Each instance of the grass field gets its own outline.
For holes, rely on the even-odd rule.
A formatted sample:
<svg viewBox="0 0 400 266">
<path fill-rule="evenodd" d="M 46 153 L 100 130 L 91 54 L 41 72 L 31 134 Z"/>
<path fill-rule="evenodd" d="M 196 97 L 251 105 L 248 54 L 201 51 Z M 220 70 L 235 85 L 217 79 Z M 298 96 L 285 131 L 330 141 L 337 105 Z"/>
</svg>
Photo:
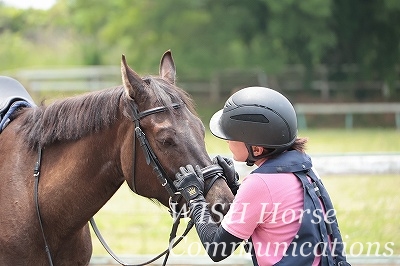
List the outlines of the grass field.
<svg viewBox="0 0 400 266">
<path fill-rule="evenodd" d="M 374 129 L 355 129 L 351 130 L 337 129 L 316 129 L 300 131 L 298 133 L 298 137 L 308 137 L 307 152 L 311 154 L 326 153 L 357 153 L 396 152 L 400 153 L 400 131 L 393 129 L 385 129 L 378 128 Z M 208 132 L 205 140 L 208 152 L 212 154 L 230 154 L 226 141 L 217 138 Z"/>
<path fill-rule="evenodd" d="M 344 176 L 324 176 L 323 179 L 337 210 L 342 233 L 347 246 L 347 252 L 354 255 L 363 254 L 375 255 L 390 254 L 400 255 L 400 194 L 398 190 L 400 186 L 400 176 L 396 175 L 364 176 L 352 175 Z M 167 247 L 170 228 L 172 221 L 165 207 L 156 205 L 149 200 L 134 194 L 124 185 L 100 211 L 96 216 L 96 221 L 109 245 L 119 254 L 149 254 L 158 253 Z M 360 130 L 312 130 L 300 132 L 300 136 L 309 138 L 308 150 L 310 154 L 325 153 L 355 153 L 400 152 L 400 132 L 388 129 L 364 129 Z M 196 233 L 193 229 L 184 241 L 175 249 L 175 254 L 196 254 L 202 250 Z M 207 149 L 210 154 L 229 154 L 226 142 L 219 140 L 208 133 L 206 138 Z M 107 254 L 93 234 L 94 255 L 102 255 Z M 181 232 L 188 221 L 181 221 Z"/>
</svg>

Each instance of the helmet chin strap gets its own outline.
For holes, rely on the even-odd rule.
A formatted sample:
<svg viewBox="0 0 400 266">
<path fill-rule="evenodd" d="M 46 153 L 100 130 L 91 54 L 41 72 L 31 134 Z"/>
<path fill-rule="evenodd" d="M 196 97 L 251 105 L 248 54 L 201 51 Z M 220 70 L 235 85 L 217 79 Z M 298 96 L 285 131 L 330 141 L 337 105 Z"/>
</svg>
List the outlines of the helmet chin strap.
<svg viewBox="0 0 400 266">
<path fill-rule="evenodd" d="M 253 166 L 255 162 L 256 161 L 253 161 L 248 158 L 246 160 L 246 165 L 249 166 Z"/>
<path fill-rule="evenodd" d="M 248 158 L 246 160 L 246 165 L 249 166 L 253 166 L 256 160 L 257 160 L 254 155 L 252 148 L 252 146 L 247 144 L 245 144 L 246 147 L 248 151 Z"/>
<path fill-rule="evenodd" d="M 248 151 L 248 157 L 246 160 L 246 165 L 249 166 L 253 166 L 256 161 L 262 158 L 270 157 L 272 155 L 283 152 L 284 151 L 276 148 L 272 149 L 272 151 L 268 153 L 262 154 L 258 156 L 255 156 L 253 152 L 252 145 L 246 144 L 245 145 Z M 266 149 L 268 148 L 263 148 Z"/>
</svg>

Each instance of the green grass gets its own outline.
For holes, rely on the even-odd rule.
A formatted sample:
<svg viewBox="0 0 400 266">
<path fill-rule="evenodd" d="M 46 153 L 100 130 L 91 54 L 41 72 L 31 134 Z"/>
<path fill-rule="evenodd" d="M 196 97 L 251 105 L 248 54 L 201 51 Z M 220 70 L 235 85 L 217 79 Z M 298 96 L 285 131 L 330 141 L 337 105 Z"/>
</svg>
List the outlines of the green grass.
<svg viewBox="0 0 400 266">
<path fill-rule="evenodd" d="M 386 243 L 393 253 L 400 256 L 400 194 L 397 190 L 400 186 L 400 177 L 396 175 L 371 175 L 365 176 L 347 175 L 345 176 L 324 176 L 323 180 L 331 196 L 338 213 L 338 217 L 344 239 L 348 247 L 347 251 L 353 254 L 367 254 L 374 255 L 389 251 L 385 247 Z M 152 254 L 159 253 L 167 247 L 169 234 L 172 220 L 165 207 L 159 206 L 147 199 L 134 194 L 124 185 L 100 211 L 95 218 L 105 238 L 112 248 L 119 254 Z M 309 153 L 355 153 L 400 152 L 400 132 L 388 129 L 358 129 L 349 131 L 345 130 L 311 130 L 300 132 L 300 136 L 309 138 Z M 193 254 L 202 249 L 195 230 L 192 230 L 184 241 L 175 250 L 176 254 Z M 210 154 L 229 154 L 227 143 L 207 133 L 206 139 L 207 149 Z M 94 255 L 105 255 L 106 252 L 93 234 Z M 183 231 L 187 221 L 182 221 L 179 233 Z M 367 245 L 372 245 L 369 251 Z M 389 243 L 393 242 L 394 246 Z"/>
<path fill-rule="evenodd" d="M 388 152 L 400 152 L 400 130 L 392 129 L 384 129 L 376 128 L 374 129 L 355 129 L 351 130 L 335 129 L 318 129 L 303 131 L 299 131 L 299 137 L 309 137 L 308 149 L 309 153 L 365 153 Z"/>
<path fill-rule="evenodd" d="M 395 129 L 378 129 L 355 129 L 351 130 L 337 129 L 316 129 L 299 131 L 298 136 L 308 138 L 307 152 L 311 154 L 326 153 L 365 153 L 388 152 L 400 152 L 400 131 Z M 217 138 L 209 132 L 207 132 L 205 140 L 207 145 L 207 149 L 210 154 L 230 154 L 226 141 Z"/>
<path fill-rule="evenodd" d="M 322 178 L 330 194 L 336 208 L 343 238 L 348 245 L 347 252 L 354 254 L 361 254 L 377 255 L 389 251 L 384 249 L 385 243 L 392 249 L 394 254 L 400 255 L 400 195 L 398 192 L 400 185 L 400 180 L 399 176 L 392 175 L 369 176 L 330 176 Z M 377 249 L 377 244 L 368 252 L 368 243 L 380 243 Z M 362 247 L 359 243 L 363 243 Z M 395 245 L 390 244 L 391 242 Z"/>
</svg>

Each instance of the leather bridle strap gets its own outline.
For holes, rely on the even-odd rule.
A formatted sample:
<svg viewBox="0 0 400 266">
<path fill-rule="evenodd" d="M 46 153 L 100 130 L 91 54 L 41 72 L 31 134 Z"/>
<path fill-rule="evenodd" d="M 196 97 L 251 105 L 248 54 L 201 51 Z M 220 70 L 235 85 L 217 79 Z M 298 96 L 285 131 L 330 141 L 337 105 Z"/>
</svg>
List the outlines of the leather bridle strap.
<svg viewBox="0 0 400 266">
<path fill-rule="evenodd" d="M 38 151 L 38 158 L 35 164 L 33 177 L 34 175 L 34 200 L 40 228 L 43 240 L 44 240 L 44 244 L 45 250 L 49 263 L 49 265 L 53 266 L 52 258 L 48 244 L 46 238 L 43 227 L 43 225 L 40 212 L 38 196 L 38 190 L 40 174 L 41 163 L 42 155 L 42 150 L 39 146 Z"/>
<path fill-rule="evenodd" d="M 144 133 L 140 127 L 140 119 L 146 116 L 166 111 L 171 108 L 176 109 L 180 108 L 182 105 L 178 103 L 173 103 L 170 108 L 163 106 L 150 109 L 139 113 L 136 106 L 132 106 L 132 112 L 133 118 L 132 120 L 135 124 L 135 135 L 139 142 L 142 148 L 146 158 L 146 162 L 148 165 L 152 165 L 153 169 L 157 176 L 157 178 L 161 184 L 168 192 L 171 197 L 175 197 L 177 190 L 172 181 L 167 175 L 161 164 L 152 149 Z M 213 178 L 204 189 L 203 195 L 206 195 L 213 185 L 215 181 L 219 178 L 224 178 L 222 168 L 218 165 L 214 164 L 204 168 L 202 170 L 204 180 L 211 178 Z M 132 180 L 132 186 L 136 191 L 134 180 Z M 136 178 L 133 175 L 132 179 Z"/>
<path fill-rule="evenodd" d="M 203 175 L 203 179 L 204 181 L 210 179 L 210 178 L 212 179 L 208 182 L 207 186 L 204 187 L 203 195 L 206 196 L 211 188 L 218 179 L 221 178 L 225 180 L 226 181 L 223 170 L 220 166 L 216 164 L 213 164 L 201 169 L 201 171 Z"/>
<path fill-rule="evenodd" d="M 170 109 L 176 109 L 180 108 L 183 104 L 177 103 L 172 104 L 169 108 L 165 106 L 156 107 L 139 113 L 136 105 L 133 101 L 131 107 L 132 117 L 131 118 L 135 125 L 135 135 L 139 142 L 139 143 L 143 150 L 146 159 L 146 163 L 152 166 L 157 178 L 162 186 L 166 189 L 172 198 L 177 190 L 174 185 L 172 180 L 168 177 L 165 171 L 151 147 L 147 139 L 145 134 L 142 130 L 140 126 L 140 119 L 147 116 L 158 113 L 164 112 Z M 132 176 L 132 188 L 136 191 L 135 184 L 135 176 Z M 135 168 L 135 162 L 133 166 Z"/>
</svg>

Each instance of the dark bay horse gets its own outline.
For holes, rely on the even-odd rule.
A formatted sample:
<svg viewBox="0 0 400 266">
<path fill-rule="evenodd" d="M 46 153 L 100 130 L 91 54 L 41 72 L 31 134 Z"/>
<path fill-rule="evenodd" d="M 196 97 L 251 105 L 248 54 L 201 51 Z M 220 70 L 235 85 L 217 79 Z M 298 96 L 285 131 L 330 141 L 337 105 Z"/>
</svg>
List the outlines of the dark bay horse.
<svg viewBox="0 0 400 266">
<path fill-rule="evenodd" d="M 20 109 L 0 135 L 0 265 L 49 265 L 48 257 L 44 249 L 46 238 L 54 265 L 87 265 L 90 260 L 92 247 L 88 221 L 112 196 L 125 180 L 133 191 L 145 197 L 156 199 L 167 207 L 170 195 L 161 183 L 143 150 L 136 129 L 138 125 L 143 130 L 149 145 L 169 180 L 173 180 L 180 167 L 190 164 L 206 167 L 212 164 L 205 148 L 204 137 L 204 127 L 194 110 L 192 101 L 189 95 L 175 85 L 175 65 L 171 54 L 168 50 L 161 58 L 159 76 L 151 76 L 141 77 L 128 66 L 123 55 L 121 67 L 123 86 L 107 89 L 57 101 L 49 105 Z M 206 198 L 210 205 L 228 206 L 234 197 L 223 179 L 218 179 L 210 189 Z M 43 238 L 35 204 L 35 183 L 33 174 L 38 157 L 41 150 L 40 179 L 38 186 L 38 204 L 45 238 Z"/>
</svg>

